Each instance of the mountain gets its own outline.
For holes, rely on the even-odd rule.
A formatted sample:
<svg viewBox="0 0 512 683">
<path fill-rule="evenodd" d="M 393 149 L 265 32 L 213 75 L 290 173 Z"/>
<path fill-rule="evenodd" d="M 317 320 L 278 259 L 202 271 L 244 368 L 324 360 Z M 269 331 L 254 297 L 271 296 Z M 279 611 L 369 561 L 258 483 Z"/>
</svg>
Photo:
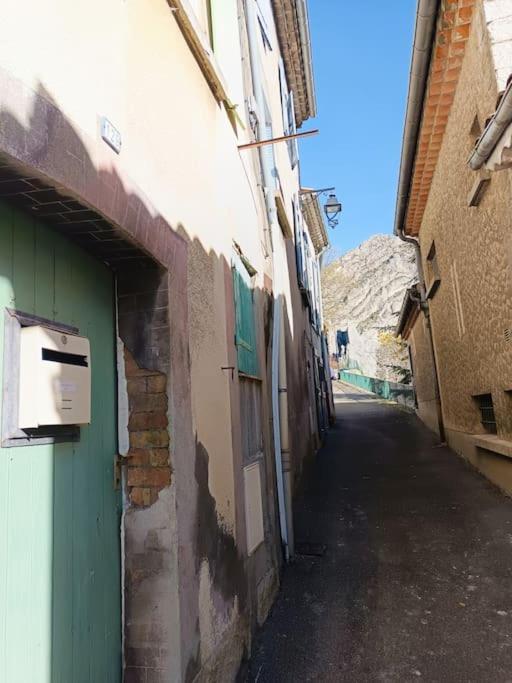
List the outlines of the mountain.
<svg viewBox="0 0 512 683">
<path fill-rule="evenodd" d="M 404 346 L 393 339 L 392 333 L 396 325 L 406 289 L 417 280 L 414 247 L 394 236 L 378 234 L 324 267 L 322 273 L 323 310 L 325 323 L 329 331 L 329 346 L 332 354 L 336 349 L 336 331 L 348 329 L 349 335 L 348 353 L 342 364 L 359 369 L 363 374 L 399 382 L 405 376 L 398 368 L 408 368 L 407 354 Z"/>
</svg>

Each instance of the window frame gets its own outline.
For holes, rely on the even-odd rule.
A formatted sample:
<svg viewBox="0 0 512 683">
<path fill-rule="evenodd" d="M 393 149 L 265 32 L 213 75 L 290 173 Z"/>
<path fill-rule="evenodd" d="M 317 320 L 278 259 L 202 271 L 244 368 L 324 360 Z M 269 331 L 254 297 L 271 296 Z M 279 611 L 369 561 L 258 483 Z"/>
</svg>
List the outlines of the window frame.
<svg viewBox="0 0 512 683">
<path fill-rule="evenodd" d="M 288 87 L 283 59 L 279 58 L 279 81 L 281 100 L 281 104 L 283 124 L 283 136 L 291 135 L 296 133 L 296 125 L 294 103 L 294 95 L 292 90 L 288 90 Z M 297 138 L 287 140 L 287 145 L 292 171 L 297 166 L 299 157 L 298 152 L 298 147 Z"/>
<path fill-rule="evenodd" d="M 493 397 L 491 392 L 478 394 L 472 396 L 480 415 L 480 423 L 486 434 L 497 436 L 498 432 L 498 428 Z M 493 419 L 488 419 L 489 415 Z M 487 416 L 487 420 L 483 418 Z"/>
<path fill-rule="evenodd" d="M 435 241 L 433 240 L 427 254 L 426 261 L 427 287 L 427 291 L 426 295 L 427 299 L 432 299 L 436 293 L 441 283 L 441 278 L 436 249 Z"/>
</svg>

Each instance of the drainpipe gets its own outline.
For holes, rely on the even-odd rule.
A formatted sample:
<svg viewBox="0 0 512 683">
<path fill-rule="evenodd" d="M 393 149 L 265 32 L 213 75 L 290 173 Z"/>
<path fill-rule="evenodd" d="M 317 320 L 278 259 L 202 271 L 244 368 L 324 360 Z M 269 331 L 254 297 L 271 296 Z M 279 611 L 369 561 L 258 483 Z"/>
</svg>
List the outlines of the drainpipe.
<svg viewBox="0 0 512 683">
<path fill-rule="evenodd" d="M 415 249 L 415 253 L 420 289 L 419 298 L 411 295 L 412 298 L 417 300 L 425 317 L 427 329 L 427 335 L 434 371 L 434 385 L 437 410 L 438 428 L 441 442 L 445 442 L 445 433 L 443 416 L 442 411 L 440 385 L 438 368 L 435 351 L 428 298 L 426 298 L 426 289 L 419 240 L 413 237 L 407 236 L 403 233 L 403 228 L 399 228 L 397 235 L 402 241 L 412 244 Z"/>
<path fill-rule="evenodd" d="M 416 152 L 417 141 L 421 120 L 430 64 L 438 10 L 439 0 L 418 0 L 412 56 L 409 80 L 406 115 L 403 135 L 397 198 L 394 231 L 400 239 L 414 245 L 420 288 L 420 305 L 427 323 L 427 334 L 434 370 L 435 392 L 437 401 L 438 423 L 441 441 L 446 440 L 442 413 L 440 384 L 428 300 L 426 296 L 426 289 L 419 240 L 414 237 L 405 235 L 404 227 Z"/>
<path fill-rule="evenodd" d="M 279 515 L 281 536 L 286 562 L 293 556 L 293 527 L 291 465 L 289 446 L 289 434 L 285 344 L 282 288 L 279 269 L 274 269 L 274 263 L 272 259 L 274 299 L 272 366 L 272 396 L 274 449 Z M 246 0 L 245 4 L 252 80 L 254 94 L 258 110 L 258 137 L 261 139 L 265 113 L 264 102 L 265 102 L 258 47 L 260 38 L 256 8 L 256 0 Z M 274 230 L 278 235 L 277 211 L 273 189 L 274 181 L 267 157 L 259 147 L 260 162 L 262 170 L 271 244 Z"/>
<path fill-rule="evenodd" d="M 281 320 L 281 300 L 278 298 L 274 300 L 273 323 L 272 360 L 272 405 L 273 419 L 274 451 L 276 474 L 278 504 L 281 536 L 282 543 L 285 555 L 285 560 L 288 562 L 290 558 L 288 534 L 288 520 L 282 454 L 281 431 L 280 415 L 281 415 L 280 405 L 279 384 L 279 368 Z"/>
<path fill-rule="evenodd" d="M 282 467 L 284 483 L 287 532 L 288 545 L 287 549 L 289 557 L 293 557 L 294 551 L 293 512 L 292 503 L 293 494 L 292 473 L 292 468 L 289 438 L 288 404 L 287 383 L 286 356 L 286 347 L 284 323 L 284 316 L 281 314 L 280 327 L 278 381 L 279 407 L 279 417 Z"/>
</svg>

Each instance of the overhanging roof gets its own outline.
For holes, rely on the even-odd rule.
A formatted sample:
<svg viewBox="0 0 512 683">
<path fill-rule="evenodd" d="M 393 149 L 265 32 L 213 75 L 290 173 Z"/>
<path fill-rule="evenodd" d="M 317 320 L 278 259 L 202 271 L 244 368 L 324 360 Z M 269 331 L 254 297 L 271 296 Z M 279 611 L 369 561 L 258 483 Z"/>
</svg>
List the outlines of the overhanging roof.
<svg viewBox="0 0 512 683">
<path fill-rule="evenodd" d="M 308 227 L 310 236 L 317 255 L 326 249 L 329 245 L 329 240 L 324 221 L 320 204 L 318 197 L 313 194 L 307 192 L 301 195 L 301 207 L 304 218 Z"/>
<path fill-rule="evenodd" d="M 410 288 L 406 290 L 399 317 L 395 330 L 395 336 L 401 336 L 406 340 L 420 312 L 420 294 L 419 285 L 415 284 Z"/>
<path fill-rule="evenodd" d="M 458 0 L 448 3 L 441 3 L 436 0 L 419 0 L 418 5 L 409 87 L 400 166 L 400 173 L 396 207 L 395 232 L 418 236 L 431 185 L 455 93 L 472 21 L 475 0 Z"/>
<path fill-rule="evenodd" d="M 294 95 L 295 117 L 297 126 L 301 125 L 304 121 L 316 115 L 316 103 L 308 16 L 306 0 L 272 0 L 275 21 L 288 84 Z"/>
</svg>

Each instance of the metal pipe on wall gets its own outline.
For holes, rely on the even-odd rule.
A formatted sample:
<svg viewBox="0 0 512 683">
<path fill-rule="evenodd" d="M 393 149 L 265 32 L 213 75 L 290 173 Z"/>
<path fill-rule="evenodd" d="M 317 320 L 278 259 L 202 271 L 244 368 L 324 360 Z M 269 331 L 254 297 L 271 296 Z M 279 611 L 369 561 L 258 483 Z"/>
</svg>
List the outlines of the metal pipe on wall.
<svg viewBox="0 0 512 683">
<path fill-rule="evenodd" d="M 293 522 L 291 496 L 291 479 L 290 464 L 287 395 L 285 401 L 281 401 L 280 386 L 280 373 L 284 371 L 284 386 L 286 386 L 286 359 L 285 354 L 283 302 L 282 287 L 279 276 L 279 270 L 273 268 L 274 310 L 273 318 L 272 349 L 272 403 L 275 465 L 278 503 L 281 537 L 286 561 L 288 561 L 293 553 Z M 258 137 L 261 138 L 265 105 L 264 91 L 258 47 L 260 36 L 256 5 L 256 0 L 245 0 L 247 29 L 254 96 L 256 100 L 258 123 Z M 267 157 L 260 146 L 258 149 L 264 184 L 264 192 L 271 238 L 271 244 L 274 229 L 279 234 L 279 224 L 277 218 L 277 210 L 274 193 L 272 189 L 274 181 Z M 286 446 L 286 451 L 283 450 L 283 441 Z M 284 364 L 282 359 L 284 349 Z M 286 471 L 284 464 L 286 458 Z"/>
<path fill-rule="evenodd" d="M 430 65 L 433 40 L 436 24 L 439 0 L 418 0 L 413 48 L 410 72 L 406 115 L 403 135 L 395 218 L 394 232 L 402 240 L 414 245 L 420 287 L 421 305 L 427 324 L 427 333 L 434 371 L 435 389 L 438 407 L 438 422 L 441 440 L 444 441 L 444 425 L 441 401 L 440 383 L 428 302 L 419 240 L 414 237 L 405 235 L 404 228 L 405 224 L 418 135 L 420 125 Z"/>
<path fill-rule="evenodd" d="M 292 500 L 293 496 L 292 464 L 291 459 L 289 435 L 288 404 L 287 372 L 286 365 L 286 343 L 285 334 L 284 317 L 281 313 L 280 322 L 278 380 L 279 410 L 280 439 L 281 443 L 281 456 L 285 497 L 286 516 L 288 547 L 288 552 L 291 558 L 294 554 L 294 540 Z"/>
<path fill-rule="evenodd" d="M 275 462 L 278 502 L 281 536 L 286 562 L 290 559 L 288 532 L 288 521 L 282 457 L 281 428 L 280 419 L 279 378 L 280 335 L 281 325 L 281 302 L 278 298 L 274 300 L 273 323 L 272 370 L 272 406 Z"/>
</svg>

